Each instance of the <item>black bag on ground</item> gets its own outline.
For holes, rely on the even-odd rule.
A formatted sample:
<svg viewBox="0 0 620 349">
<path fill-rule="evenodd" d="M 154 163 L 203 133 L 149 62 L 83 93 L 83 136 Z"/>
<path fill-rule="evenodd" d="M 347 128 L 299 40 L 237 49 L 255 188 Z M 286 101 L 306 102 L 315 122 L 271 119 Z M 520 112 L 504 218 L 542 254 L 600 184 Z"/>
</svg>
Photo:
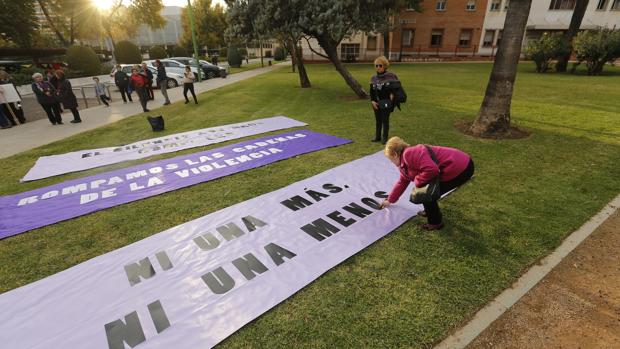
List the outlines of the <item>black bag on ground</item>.
<svg viewBox="0 0 620 349">
<path fill-rule="evenodd" d="M 164 129 L 164 121 L 163 116 L 159 115 L 161 116 L 147 116 L 147 120 L 148 120 L 154 132 L 155 131 L 163 131 Z"/>
<path fill-rule="evenodd" d="M 420 204 L 427 203 L 439 200 L 441 198 L 440 179 L 441 169 L 437 176 L 426 185 L 424 187 L 418 188 L 414 186 L 410 196 L 410 202 L 416 204 Z M 430 155 L 432 159 L 437 165 L 439 168 L 439 163 L 433 151 L 430 146 L 426 145 L 425 146 Z"/>
</svg>

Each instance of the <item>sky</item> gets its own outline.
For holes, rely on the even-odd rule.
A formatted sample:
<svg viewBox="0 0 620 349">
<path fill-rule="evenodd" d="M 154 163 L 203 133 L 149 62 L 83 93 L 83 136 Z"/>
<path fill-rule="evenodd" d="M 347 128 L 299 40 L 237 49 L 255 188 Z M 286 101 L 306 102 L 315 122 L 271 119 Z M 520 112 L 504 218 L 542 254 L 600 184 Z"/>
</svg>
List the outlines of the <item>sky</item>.
<svg viewBox="0 0 620 349">
<path fill-rule="evenodd" d="M 164 5 L 167 6 L 178 6 L 185 7 L 187 4 L 187 0 L 163 0 Z M 218 4 L 224 5 L 224 1 L 222 0 L 212 0 L 213 5 Z"/>
</svg>

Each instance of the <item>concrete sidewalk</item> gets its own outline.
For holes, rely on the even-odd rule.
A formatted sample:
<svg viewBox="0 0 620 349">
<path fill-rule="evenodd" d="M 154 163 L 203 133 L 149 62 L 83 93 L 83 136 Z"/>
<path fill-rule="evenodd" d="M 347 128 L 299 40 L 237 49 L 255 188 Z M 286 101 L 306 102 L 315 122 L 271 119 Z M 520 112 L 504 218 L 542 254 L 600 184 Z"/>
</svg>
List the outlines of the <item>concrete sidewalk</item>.
<svg viewBox="0 0 620 349">
<path fill-rule="evenodd" d="M 118 97 L 109 107 L 101 106 L 80 110 L 80 114 L 83 122 L 79 124 L 68 123 L 72 118 L 71 114 L 63 114 L 64 125 L 52 125 L 47 118 L 30 122 L 13 128 L 0 131 L 0 159 L 28 150 L 69 137 L 73 135 L 115 122 L 134 115 L 142 113 L 142 109 L 136 95 L 134 93 L 134 102 L 125 104 Z M 195 84 L 195 92 L 198 94 L 232 84 L 244 80 L 290 65 L 290 61 L 274 65 L 233 74 L 224 79 L 212 79 Z M 154 90 L 155 99 L 147 103 L 152 115 L 157 115 L 157 108 L 163 105 L 164 99 L 158 90 Z M 167 90 L 171 103 L 184 100 L 182 87 Z"/>
</svg>

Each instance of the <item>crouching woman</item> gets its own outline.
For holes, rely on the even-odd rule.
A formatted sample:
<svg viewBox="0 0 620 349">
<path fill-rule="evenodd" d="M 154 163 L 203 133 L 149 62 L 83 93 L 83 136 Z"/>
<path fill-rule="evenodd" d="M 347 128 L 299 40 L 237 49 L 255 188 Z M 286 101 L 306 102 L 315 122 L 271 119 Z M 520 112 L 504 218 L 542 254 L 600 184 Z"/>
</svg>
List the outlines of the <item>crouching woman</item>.
<svg viewBox="0 0 620 349">
<path fill-rule="evenodd" d="M 381 208 L 386 207 L 398 200 L 409 184 L 413 182 L 416 188 L 422 188 L 438 177 L 441 196 L 466 182 L 474 175 L 474 162 L 468 154 L 458 149 L 439 146 L 429 146 L 421 144 L 411 146 L 398 137 L 391 137 L 387 143 L 384 152 L 386 156 L 399 170 L 400 176 L 386 200 L 382 203 Z M 421 215 L 427 217 L 427 224 L 420 226 L 425 230 L 438 230 L 444 227 L 442 216 L 437 200 L 423 203 L 424 209 Z"/>
</svg>

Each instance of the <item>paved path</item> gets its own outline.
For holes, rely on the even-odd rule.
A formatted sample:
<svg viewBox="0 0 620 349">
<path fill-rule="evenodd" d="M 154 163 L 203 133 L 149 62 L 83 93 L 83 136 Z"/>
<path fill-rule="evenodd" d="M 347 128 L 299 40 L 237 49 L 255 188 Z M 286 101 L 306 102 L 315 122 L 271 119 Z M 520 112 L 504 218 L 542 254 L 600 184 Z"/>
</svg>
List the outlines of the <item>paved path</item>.
<svg viewBox="0 0 620 349">
<path fill-rule="evenodd" d="M 134 102 L 125 104 L 118 97 L 109 107 L 101 106 L 81 110 L 80 114 L 83 122 L 79 124 L 72 124 L 68 122 L 73 118 L 68 114 L 63 114 L 64 125 L 58 125 L 54 126 L 46 119 L 37 120 L 5 130 L 0 130 L 0 159 L 31 149 L 86 131 L 121 120 L 127 117 L 142 113 L 139 101 L 134 93 Z M 197 94 L 215 89 L 260 75 L 290 64 L 290 62 L 283 63 L 233 74 L 224 79 L 212 79 L 195 84 L 195 90 Z M 154 115 L 155 109 L 163 104 L 164 100 L 159 90 L 155 90 L 155 100 L 148 103 L 149 108 Z M 182 87 L 167 90 L 172 102 L 183 100 Z"/>
<path fill-rule="evenodd" d="M 536 286 L 473 341 L 467 348 L 620 348 L 620 210 L 606 220 L 597 230 L 572 252 L 550 273 Z"/>
</svg>

